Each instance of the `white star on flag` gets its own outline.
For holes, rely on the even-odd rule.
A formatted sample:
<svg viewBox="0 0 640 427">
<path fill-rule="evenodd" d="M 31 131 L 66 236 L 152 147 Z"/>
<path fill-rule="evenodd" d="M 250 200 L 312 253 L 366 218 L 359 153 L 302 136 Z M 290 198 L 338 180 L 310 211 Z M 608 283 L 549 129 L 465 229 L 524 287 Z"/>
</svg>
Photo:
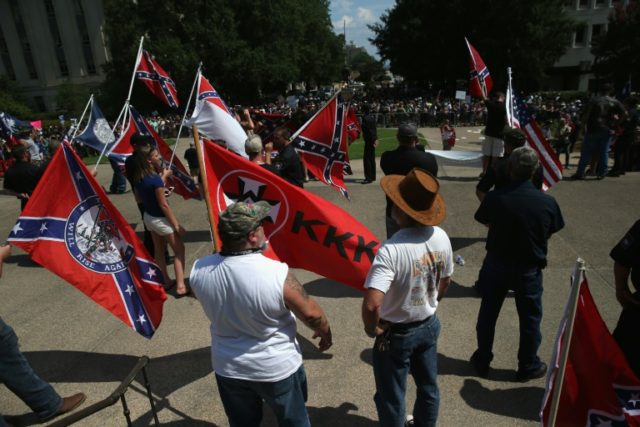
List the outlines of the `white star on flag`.
<svg viewBox="0 0 640 427">
<path fill-rule="evenodd" d="M 134 292 L 134 290 L 133 286 L 129 285 L 128 285 L 126 290 L 124 291 L 129 294 L 130 297 Z"/>
<path fill-rule="evenodd" d="M 144 315 L 140 315 L 137 320 L 140 324 L 144 324 L 146 321 L 146 319 Z"/>
<path fill-rule="evenodd" d="M 83 176 L 81 172 L 81 171 L 78 171 L 76 174 L 76 179 L 80 180 L 85 178 Z"/>
<path fill-rule="evenodd" d="M 42 224 L 40 228 L 40 232 L 41 234 L 48 229 L 46 223 L 42 223 Z"/>
<path fill-rule="evenodd" d="M 19 222 L 17 222 L 12 229 L 13 234 L 17 234 L 24 229 L 21 227 Z"/>
<path fill-rule="evenodd" d="M 261 182 L 244 177 L 240 178 L 244 184 L 244 193 L 245 195 L 252 194 L 254 195 L 257 200 L 260 188 L 265 186 L 265 184 Z"/>
<path fill-rule="evenodd" d="M 149 269 L 147 273 L 146 273 L 150 279 L 155 277 L 157 272 L 156 270 L 151 267 L 149 267 Z"/>
<path fill-rule="evenodd" d="M 631 395 L 629 399 L 629 403 L 632 403 L 634 406 L 640 403 L 640 393 L 635 393 Z"/>
</svg>

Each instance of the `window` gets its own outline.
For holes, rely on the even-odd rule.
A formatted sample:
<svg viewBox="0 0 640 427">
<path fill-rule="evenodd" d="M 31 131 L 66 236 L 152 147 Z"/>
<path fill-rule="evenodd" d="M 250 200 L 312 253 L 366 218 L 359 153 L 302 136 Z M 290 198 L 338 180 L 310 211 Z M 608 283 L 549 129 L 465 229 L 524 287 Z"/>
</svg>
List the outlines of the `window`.
<svg viewBox="0 0 640 427">
<path fill-rule="evenodd" d="M 598 8 L 609 7 L 610 0 L 595 0 L 595 7 Z"/>
<path fill-rule="evenodd" d="M 582 25 L 576 29 L 574 41 L 574 47 L 584 47 L 586 44 L 586 33 L 587 27 L 584 25 Z"/>
<path fill-rule="evenodd" d="M 43 112 L 46 111 L 46 107 L 44 102 L 44 98 L 41 96 L 35 96 L 34 99 L 37 109 L 39 112 Z"/>
<path fill-rule="evenodd" d="M 1 58 L 6 73 L 8 78 L 15 81 L 16 77 L 15 72 L 4 36 L 2 31 L 0 28 L 0 60 Z"/>
<path fill-rule="evenodd" d="M 592 27 L 592 40 L 602 35 L 604 35 L 605 31 L 605 25 L 603 24 L 594 24 Z"/>
<path fill-rule="evenodd" d="M 69 72 L 66 60 L 64 49 L 57 22 L 55 11 L 52 0 L 44 0 L 50 32 L 55 49 L 56 56 L 60 71 L 61 76 L 65 77 L 69 76 Z"/>
<path fill-rule="evenodd" d="M 25 62 L 30 79 L 37 79 L 38 77 L 33 56 L 28 38 L 17 0 L 10 0 L 10 7 L 16 29 L 16 31 L 20 41 Z"/>
<path fill-rule="evenodd" d="M 87 72 L 90 74 L 96 74 L 96 68 L 91 47 L 91 43 L 87 27 L 84 13 L 81 2 L 80 0 L 75 0 L 74 5 L 76 16 L 76 23 L 82 42 L 82 48 L 83 54 L 87 68 Z"/>
<path fill-rule="evenodd" d="M 580 9 L 585 9 L 589 8 L 590 0 L 579 0 L 578 7 Z"/>
</svg>

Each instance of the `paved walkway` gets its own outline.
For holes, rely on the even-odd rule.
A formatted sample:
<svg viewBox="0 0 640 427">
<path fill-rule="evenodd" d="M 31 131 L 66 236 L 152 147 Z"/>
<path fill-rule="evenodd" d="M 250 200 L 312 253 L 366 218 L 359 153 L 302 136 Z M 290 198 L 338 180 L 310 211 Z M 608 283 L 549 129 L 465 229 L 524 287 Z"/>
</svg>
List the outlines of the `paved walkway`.
<svg viewBox="0 0 640 427">
<path fill-rule="evenodd" d="M 34 263 L 17 249 L 7 263 L 0 284 L 0 316 L 15 328 L 23 349 L 36 371 L 64 395 L 83 390 L 89 395 L 86 406 L 108 396 L 142 354 L 152 357 L 149 374 L 162 425 L 182 426 L 227 426 L 210 365 L 208 324 L 195 298 L 177 299 L 171 294 L 165 305 L 163 323 L 152 341 L 142 338 L 68 284 Z M 444 426 L 513 425 L 536 425 L 545 380 L 515 383 L 518 325 L 513 298 L 507 298 L 498 323 L 493 370 L 488 379 L 476 378 L 467 362 L 475 347 L 475 321 L 480 303 L 472 288 L 484 255 L 486 228 L 472 220 L 478 204 L 474 193 L 480 166 L 441 165 L 441 189 L 449 211 L 443 226 L 451 238 L 455 254 L 464 256 L 467 264 L 456 267 L 451 288 L 437 311 L 443 325 L 439 345 L 439 382 L 441 390 L 440 424 Z M 548 361 L 569 289 L 569 276 L 579 255 L 586 260 L 592 293 L 607 324 L 612 328 L 620 311 L 614 295 L 612 265 L 608 252 L 638 217 L 640 173 L 632 173 L 620 178 L 600 181 L 562 182 L 550 191 L 562 208 L 567 227 L 550 240 L 549 265 L 545 274 L 543 341 L 539 356 Z M 371 364 L 371 341 L 363 332 L 360 317 L 361 293 L 305 271 L 296 271 L 309 293 L 319 300 L 332 322 L 335 343 L 329 354 L 319 354 L 312 345 L 311 332 L 301 325 L 298 330 L 309 381 L 309 410 L 313 426 L 376 426 L 377 418 L 372 398 L 374 387 Z M 343 200 L 337 192 L 318 183 L 310 183 L 307 188 L 346 209 L 379 236 L 384 236 L 384 195 L 377 184 L 362 185 L 362 161 L 353 163 L 354 175 L 346 180 L 353 200 Z M 195 259 L 211 251 L 204 203 L 171 198 L 172 206 L 187 229 L 186 242 L 188 271 Z M 127 397 L 135 426 L 153 423 L 141 382 L 135 382 Z M 120 426 L 125 424 L 119 403 L 77 425 L 86 426 Z M 19 202 L 4 196 L 0 201 L 0 235 L 7 236 L 17 217 Z M 115 204 L 140 232 L 142 227 L 131 193 L 111 197 Z M 29 409 L 5 388 L 0 386 L 0 413 L 25 414 Z M 479 129 L 457 129 L 459 140 L 456 149 L 479 150 Z M 438 129 L 421 129 L 428 139 L 439 149 Z M 109 166 L 100 167 L 99 180 L 106 185 L 110 178 Z M 265 426 L 275 425 L 272 415 L 265 409 Z M 408 403 L 413 404 L 414 390 L 409 381 Z"/>
</svg>

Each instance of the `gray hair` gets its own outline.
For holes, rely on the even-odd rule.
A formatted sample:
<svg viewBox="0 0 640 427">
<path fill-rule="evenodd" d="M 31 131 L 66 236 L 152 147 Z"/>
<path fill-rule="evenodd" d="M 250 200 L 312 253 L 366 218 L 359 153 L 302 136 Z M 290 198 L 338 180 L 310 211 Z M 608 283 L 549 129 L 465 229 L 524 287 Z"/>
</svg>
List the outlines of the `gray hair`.
<svg viewBox="0 0 640 427">
<path fill-rule="evenodd" d="M 535 151 L 531 148 L 527 146 L 523 146 L 513 150 L 509 157 L 508 163 L 511 176 L 513 180 L 523 181 L 531 178 L 539 165 L 539 160 Z"/>
</svg>

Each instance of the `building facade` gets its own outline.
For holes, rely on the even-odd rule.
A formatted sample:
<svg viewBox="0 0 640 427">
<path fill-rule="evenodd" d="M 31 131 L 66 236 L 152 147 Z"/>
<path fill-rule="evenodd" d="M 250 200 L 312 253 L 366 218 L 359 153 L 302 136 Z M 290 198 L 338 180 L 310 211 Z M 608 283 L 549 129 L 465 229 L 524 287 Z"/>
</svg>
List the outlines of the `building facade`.
<svg viewBox="0 0 640 427">
<path fill-rule="evenodd" d="M 22 90 L 23 94 L 37 111 L 55 111 L 57 94 L 60 87 L 65 84 L 78 84 L 94 87 L 100 84 L 106 77 L 102 67 L 109 59 L 109 53 L 103 31 L 104 21 L 104 10 L 102 0 L 0 0 L 0 74 L 14 80 Z"/>
<path fill-rule="evenodd" d="M 626 5 L 629 0 L 567 0 L 566 7 L 569 15 L 580 24 L 573 36 L 571 46 L 564 55 L 560 58 L 549 72 L 550 77 L 545 84 L 545 89 L 552 90 L 567 90 L 594 91 L 596 87 L 596 79 L 592 71 L 594 56 L 591 52 L 592 41 L 607 31 L 609 16 L 616 5 Z"/>
</svg>

